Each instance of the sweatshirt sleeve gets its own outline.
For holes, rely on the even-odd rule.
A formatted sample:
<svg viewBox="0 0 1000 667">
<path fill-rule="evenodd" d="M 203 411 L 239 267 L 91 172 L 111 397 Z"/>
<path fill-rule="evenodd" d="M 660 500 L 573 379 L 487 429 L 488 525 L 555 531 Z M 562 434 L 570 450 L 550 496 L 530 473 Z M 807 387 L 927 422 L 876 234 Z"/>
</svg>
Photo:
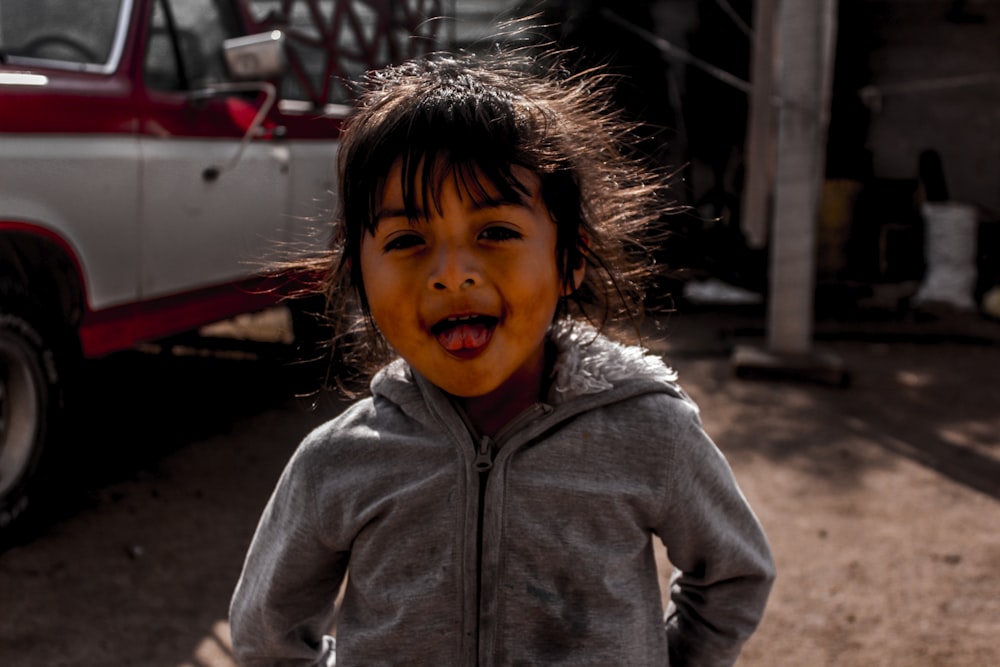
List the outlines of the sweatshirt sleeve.
<svg viewBox="0 0 1000 667">
<path fill-rule="evenodd" d="M 335 600 L 347 568 L 350 552 L 339 550 L 325 539 L 326 532 L 316 513 L 317 486 L 314 479 L 321 468 L 320 451 L 322 443 L 307 438 L 286 466 L 258 524 L 230 605 L 230 619 L 233 650 L 239 664 L 245 667 L 324 665 L 331 657 L 333 641 L 327 636 L 333 621 Z"/>
<path fill-rule="evenodd" d="M 693 407 L 675 431 L 666 503 L 657 532 L 666 546 L 669 560 L 677 570 L 671 588 L 666 623 L 671 667 L 718 667 L 733 665 L 743 644 L 760 622 L 775 574 L 773 558 L 762 527 L 739 488 L 727 461 L 702 427 Z"/>
</svg>

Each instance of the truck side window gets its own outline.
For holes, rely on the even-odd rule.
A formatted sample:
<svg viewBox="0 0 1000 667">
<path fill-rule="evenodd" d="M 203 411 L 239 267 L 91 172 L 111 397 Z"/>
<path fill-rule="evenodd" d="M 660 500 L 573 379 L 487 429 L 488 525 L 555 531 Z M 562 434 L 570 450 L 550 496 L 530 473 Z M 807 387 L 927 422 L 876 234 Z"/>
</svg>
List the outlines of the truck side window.
<svg viewBox="0 0 1000 667">
<path fill-rule="evenodd" d="M 0 0 L 0 48 L 6 56 L 40 59 L 69 64 L 100 65 L 109 62 L 122 0 L 89 0 L 86 11 L 81 11 L 74 3 L 63 0 Z"/>
<path fill-rule="evenodd" d="M 157 0 L 152 15 L 144 67 L 144 77 L 148 87 L 160 90 L 193 90 L 227 79 L 222 49 L 223 40 L 241 34 L 230 4 L 216 0 Z"/>
</svg>

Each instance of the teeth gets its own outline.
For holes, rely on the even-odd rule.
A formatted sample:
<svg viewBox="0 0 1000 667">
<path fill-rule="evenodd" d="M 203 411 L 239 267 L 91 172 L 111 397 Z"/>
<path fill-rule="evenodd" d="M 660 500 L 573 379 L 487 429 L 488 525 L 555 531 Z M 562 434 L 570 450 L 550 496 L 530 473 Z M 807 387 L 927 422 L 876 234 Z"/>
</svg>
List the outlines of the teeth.
<svg viewBox="0 0 1000 667">
<path fill-rule="evenodd" d="M 430 329 L 436 336 L 446 330 L 459 328 L 469 326 L 476 326 L 481 325 L 490 328 L 495 326 L 500 321 L 497 317 L 480 313 L 474 313 L 470 314 L 458 315 L 445 317 L 437 321 Z"/>
</svg>

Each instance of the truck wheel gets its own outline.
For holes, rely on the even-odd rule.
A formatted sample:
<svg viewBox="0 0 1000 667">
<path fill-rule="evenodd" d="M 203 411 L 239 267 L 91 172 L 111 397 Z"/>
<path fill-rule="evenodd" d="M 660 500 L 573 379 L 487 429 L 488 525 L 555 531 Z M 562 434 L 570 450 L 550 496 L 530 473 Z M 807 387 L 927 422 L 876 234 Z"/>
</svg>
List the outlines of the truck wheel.
<svg viewBox="0 0 1000 667">
<path fill-rule="evenodd" d="M 41 463 L 50 437 L 56 411 L 60 404 L 60 383 L 53 349 L 40 332 L 28 301 L 8 285 L 0 282 L 0 538 L 7 538 L 23 523 L 30 504 L 29 494 L 36 486 Z"/>
</svg>

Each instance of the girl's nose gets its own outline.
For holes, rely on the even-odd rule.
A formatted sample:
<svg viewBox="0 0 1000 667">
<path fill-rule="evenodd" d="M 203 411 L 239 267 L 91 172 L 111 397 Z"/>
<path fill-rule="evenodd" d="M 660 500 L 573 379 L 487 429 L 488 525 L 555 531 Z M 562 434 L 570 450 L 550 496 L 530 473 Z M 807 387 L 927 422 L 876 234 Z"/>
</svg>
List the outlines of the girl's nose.
<svg viewBox="0 0 1000 667">
<path fill-rule="evenodd" d="M 452 290 L 461 291 L 474 287 L 482 282 L 481 273 L 473 256 L 469 251 L 458 248 L 443 248 L 436 254 L 435 261 L 429 276 L 429 288 L 435 291 L 448 291 Z"/>
</svg>

